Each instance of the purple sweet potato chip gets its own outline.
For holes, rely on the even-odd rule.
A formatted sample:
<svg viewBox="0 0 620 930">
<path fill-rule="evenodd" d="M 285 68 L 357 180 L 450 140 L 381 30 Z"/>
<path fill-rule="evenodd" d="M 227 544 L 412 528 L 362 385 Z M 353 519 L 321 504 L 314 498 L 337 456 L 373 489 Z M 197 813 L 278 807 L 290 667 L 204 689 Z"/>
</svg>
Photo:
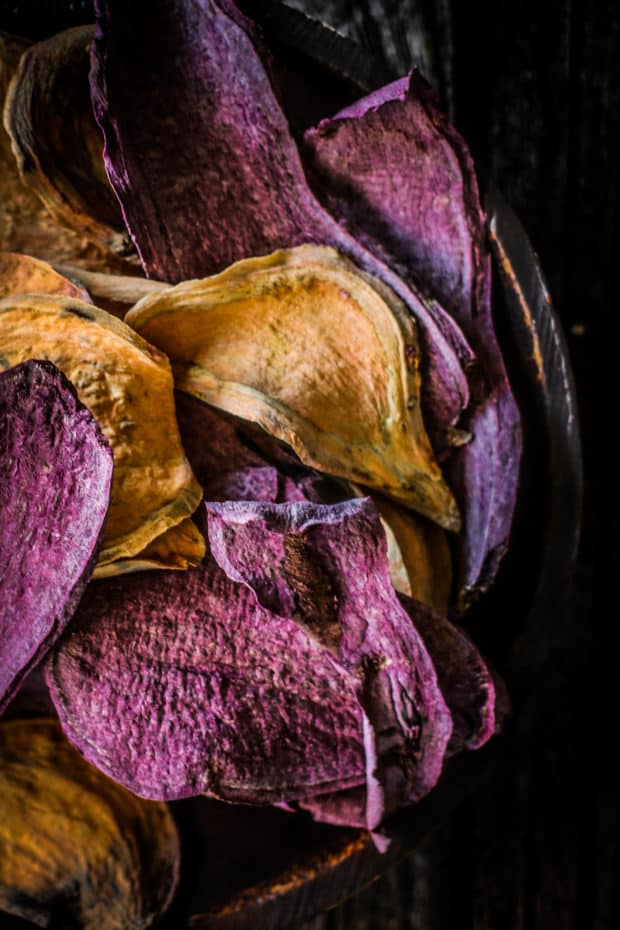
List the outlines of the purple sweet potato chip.
<svg viewBox="0 0 620 930">
<path fill-rule="evenodd" d="M 368 498 L 329 505 L 298 503 L 269 505 L 243 502 L 207 503 L 210 551 L 230 578 L 250 587 L 260 604 L 274 613 L 296 618 L 349 672 L 366 671 L 359 698 L 375 733 L 379 782 L 384 786 L 386 808 L 420 798 L 432 787 L 439 775 L 451 724 L 428 653 L 405 611 L 401 608 L 389 577 L 385 536 L 376 510 Z"/>
<path fill-rule="evenodd" d="M 321 790 L 321 785 L 348 786 L 365 780 L 364 714 L 355 693 L 356 680 L 333 662 L 330 654 L 296 622 L 262 609 L 249 589 L 230 581 L 209 554 L 201 567 L 182 573 L 162 572 L 123 576 L 91 584 L 67 634 L 54 651 L 47 666 L 48 684 L 65 732 L 87 759 L 138 795 L 167 800 L 204 793 L 227 800 L 260 803 L 292 799 Z"/>
<path fill-rule="evenodd" d="M 484 745 L 496 731 L 496 690 L 493 676 L 475 645 L 463 630 L 438 613 L 405 595 L 399 594 L 399 600 L 410 616 L 434 663 L 442 693 L 451 712 L 454 725 L 447 752 L 451 755 L 465 749 L 477 749 Z"/>
<path fill-rule="evenodd" d="M 94 568 L 103 524 L 108 508 L 113 460 L 111 450 L 90 412 L 79 403 L 73 386 L 54 366 L 47 362 L 29 361 L 0 373 L 0 712 L 5 708 L 28 673 L 44 656 L 70 620 Z"/>
<path fill-rule="evenodd" d="M 295 144 L 264 65 L 268 57 L 252 24 L 227 0 L 133 0 L 96 0 L 97 32 L 92 51 L 91 87 L 95 113 L 105 137 L 105 157 L 109 178 L 122 206 L 125 221 L 148 274 L 172 283 L 217 272 L 236 260 L 310 242 L 332 245 L 397 292 L 419 323 L 424 362 L 423 401 L 426 423 L 431 435 L 446 437 L 468 402 L 469 388 L 463 368 L 474 356 L 461 332 L 437 303 L 430 303 L 335 221 L 309 189 Z M 144 22 L 149 21 L 149 42 L 144 41 Z"/>
<path fill-rule="evenodd" d="M 460 586 L 463 594 L 489 586 L 507 545 L 516 498 L 521 445 L 520 422 L 493 327 L 490 298 L 490 260 L 486 242 L 486 232 L 473 163 L 464 140 L 444 117 L 430 88 L 415 72 L 377 91 L 306 133 L 304 151 L 317 194 L 334 216 L 384 262 L 437 298 L 463 331 L 480 364 L 470 372 L 471 404 L 459 427 L 472 434 L 472 439 L 453 454 L 448 470 L 465 515 L 465 532 L 461 549 Z"/>
<path fill-rule="evenodd" d="M 291 803 L 320 794 L 363 787 L 365 826 L 375 827 L 384 811 L 423 795 L 437 781 L 452 725 L 427 652 L 390 587 L 379 519 L 365 500 L 340 505 L 209 503 L 208 520 L 214 553 L 227 568 L 228 575 L 209 553 L 203 566 L 183 573 L 161 572 L 119 577 L 90 585 L 70 628 L 46 665 L 49 688 L 66 733 L 87 759 L 137 794 L 159 800 L 204 793 L 226 800 L 254 803 Z M 281 581 L 277 581 L 269 556 L 281 559 Z"/>
</svg>

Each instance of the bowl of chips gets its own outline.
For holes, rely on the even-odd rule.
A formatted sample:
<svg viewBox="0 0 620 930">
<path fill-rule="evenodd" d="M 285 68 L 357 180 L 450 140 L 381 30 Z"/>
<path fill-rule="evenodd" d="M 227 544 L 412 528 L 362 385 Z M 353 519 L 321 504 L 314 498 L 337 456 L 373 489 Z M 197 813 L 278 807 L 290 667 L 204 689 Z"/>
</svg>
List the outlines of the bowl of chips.
<svg viewBox="0 0 620 930">
<path fill-rule="evenodd" d="M 569 574 L 578 528 L 580 457 L 572 381 L 562 334 L 528 238 L 497 191 L 482 206 L 471 154 L 419 72 L 391 81 L 336 35 L 280 9 L 258 24 L 228 0 L 147 4 L 95 3 L 96 23 L 57 31 L 40 41 L 0 36 L 0 83 L 5 128 L 0 147 L 0 419 L 4 440 L 0 470 L 3 629 L 0 680 L 0 775 L 9 804 L 0 877 L 0 909 L 37 925 L 122 926 L 275 927 L 299 921 L 355 892 L 410 847 L 464 795 L 501 749 L 500 731 L 544 658 L 549 626 Z M 141 23 L 148 14 L 151 39 L 144 43 Z"/>
</svg>

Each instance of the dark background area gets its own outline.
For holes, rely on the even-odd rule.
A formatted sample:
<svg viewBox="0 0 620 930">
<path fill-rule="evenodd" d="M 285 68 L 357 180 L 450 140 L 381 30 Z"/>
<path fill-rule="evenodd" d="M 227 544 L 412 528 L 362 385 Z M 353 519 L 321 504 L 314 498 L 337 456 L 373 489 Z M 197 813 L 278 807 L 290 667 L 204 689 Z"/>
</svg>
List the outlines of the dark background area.
<svg viewBox="0 0 620 930">
<path fill-rule="evenodd" d="M 616 612 L 611 596 L 619 551 L 615 441 L 616 427 L 616 347 L 611 328 L 619 258 L 617 243 L 620 86 L 620 6 L 610 0 L 591 3 L 562 0 L 525 1 L 519 5 L 432 0 L 289 0 L 290 4 L 344 32 L 400 74 L 416 63 L 439 88 L 454 121 L 473 149 L 483 186 L 493 181 L 519 215 L 538 253 L 567 335 L 577 381 L 585 458 L 585 505 L 580 557 L 568 608 L 556 614 L 548 663 L 505 739 L 505 753 L 483 783 L 405 860 L 356 898 L 312 922 L 307 930 L 391 930 L 608 930 L 620 926 L 620 905 L 616 882 L 618 863 L 619 706 L 615 641 Z M 19 3 L 0 3 L 5 28 L 19 33 Z M 56 14 L 53 0 L 41 0 L 41 32 Z M 72 14 L 80 23 L 89 4 L 74 2 Z"/>
</svg>

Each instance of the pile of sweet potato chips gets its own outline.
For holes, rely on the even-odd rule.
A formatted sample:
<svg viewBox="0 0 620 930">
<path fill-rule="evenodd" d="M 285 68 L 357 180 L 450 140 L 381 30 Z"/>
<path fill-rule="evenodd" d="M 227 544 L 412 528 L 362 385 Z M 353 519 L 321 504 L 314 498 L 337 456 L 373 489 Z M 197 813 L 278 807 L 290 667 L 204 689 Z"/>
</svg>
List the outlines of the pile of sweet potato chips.
<svg viewBox="0 0 620 930">
<path fill-rule="evenodd" d="M 228 0 L 97 0 L 97 26 L 73 29 L 35 44 L 0 34 L 0 347 L 0 706 L 0 775 L 3 815 L 0 831 L 0 908 L 47 926 L 148 928 L 169 905 L 179 875 L 179 842 L 166 801 L 197 795 L 309 811 L 315 819 L 368 829 L 385 842 L 384 818 L 432 790 L 449 755 L 482 746 L 499 728 L 505 708 L 496 677 L 460 625 L 466 606 L 490 587 L 508 545 L 519 474 L 521 425 L 493 328 L 485 226 L 471 156 L 419 74 L 413 73 L 293 138 L 277 85 L 278 65 L 256 27 Z M 50 716 L 32 716 L 32 693 L 38 700 Z M 151 39 L 141 38 L 146 15 Z"/>
</svg>

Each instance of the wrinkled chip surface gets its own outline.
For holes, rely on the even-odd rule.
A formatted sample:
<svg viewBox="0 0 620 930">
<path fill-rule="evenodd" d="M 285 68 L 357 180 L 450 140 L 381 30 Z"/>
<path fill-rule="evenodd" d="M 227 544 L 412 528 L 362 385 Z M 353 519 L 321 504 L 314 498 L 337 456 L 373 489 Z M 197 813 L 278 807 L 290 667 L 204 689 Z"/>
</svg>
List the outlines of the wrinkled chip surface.
<svg viewBox="0 0 620 930">
<path fill-rule="evenodd" d="M 396 297 L 390 307 L 372 285 L 332 248 L 305 245 L 262 258 L 240 261 L 219 275 L 199 281 L 188 282 L 139 302 L 126 316 L 126 321 L 171 358 L 177 386 L 228 412 L 257 423 L 268 432 L 289 444 L 306 464 L 335 475 L 376 487 L 450 529 L 459 529 L 458 509 L 436 463 L 423 425 L 419 401 L 420 387 L 419 351 L 414 323 L 402 305 L 395 313 Z"/>
<path fill-rule="evenodd" d="M 167 358 L 114 317 L 83 301 L 64 297 L 29 295 L 0 299 L 0 363 L 7 367 L 34 356 L 52 361 L 73 384 L 82 403 L 91 411 L 110 443 L 115 458 L 110 505 L 99 558 L 99 566 L 138 555 L 148 544 L 191 515 L 199 503 L 201 491 L 182 449 L 175 417 L 172 378 Z M 202 557 L 202 549 L 196 553 L 196 561 Z"/>
<path fill-rule="evenodd" d="M 92 93 L 95 113 L 105 135 L 107 173 L 122 205 L 125 220 L 148 274 L 173 283 L 218 272 L 235 261 L 312 241 L 336 247 L 365 271 L 382 280 L 404 301 L 419 325 L 424 362 L 423 409 L 429 431 L 442 437 L 456 423 L 468 400 L 468 383 L 462 367 L 472 361 L 472 352 L 459 329 L 437 303 L 429 303 L 335 221 L 310 192 L 296 147 L 263 61 L 268 57 L 253 26 L 229 0 L 203 0 L 199 3 L 165 0 L 100 0 L 95 4 L 98 28 L 93 45 Z M 145 18 L 149 23 L 149 42 L 140 40 Z"/>
<path fill-rule="evenodd" d="M 48 263 L 24 254 L 8 252 L 0 252 L 0 299 L 9 296 L 30 293 L 57 294 L 89 301 L 90 297 L 87 291 L 73 281 L 53 269 Z"/>
<path fill-rule="evenodd" d="M 11 145 L 11 140 L 0 119 L 0 249 L 31 254 L 48 261 L 68 261 L 103 269 L 115 268 L 119 271 L 118 260 L 107 251 L 103 251 L 74 230 L 62 225 L 50 214 L 36 194 L 23 183 Z M 0 111 L 4 107 L 7 90 L 23 53 L 28 49 L 29 43 L 16 37 L 0 34 Z"/>
<path fill-rule="evenodd" d="M 108 249 L 121 254 L 126 249 L 122 219 L 118 203 L 108 182 L 103 161 L 103 138 L 93 114 L 89 91 L 89 52 L 94 32 L 93 26 L 78 26 L 33 45 L 23 53 L 9 88 L 4 113 L 4 125 L 11 138 L 13 149 L 23 181 L 40 199 L 53 217 Z"/>
<path fill-rule="evenodd" d="M 496 730 L 496 710 L 497 696 L 493 675 L 475 645 L 463 630 L 438 613 L 408 598 L 399 595 L 401 602 L 409 614 L 427 648 L 436 669 L 441 690 L 451 713 L 454 725 L 448 748 L 450 755 L 465 749 L 478 749 L 487 742 Z"/>
<path fill-rule="evenodd" d="M 414 278 L 449 311 L 474 350 L 479 364 L 470 370 L 471 404 L 459 425 L 471 439 L 455 450 L 448 468 L 464 514 L 464 534 L 460 549 L 458 578 L 462 602 L 491 584 L 507 545 L 516 499 L 521 447 L 520 420 L 494 330 L 490 296 L 491 272 L 485 225 L 472 158 L 465 143 L 440 110 L 434 94 L 416 71 L 377 91 L 306 133 L 304 154 L 311 165 L 317 194 L 335 215 L 376 254 L 407 278 Z"/>
<path fill-rule="evenodd" d="M 446 534 L 440 527 L 380 495 L 373 495 L 372 499 L 393 539 L 394 552 L 392 566 L 404 576 L 399 584 L 395 582 L 395 587 L 403 593 L 443 614 L 447 614 L 450 606 L 452 585 L 452 558 Z"/>
<path fill-rule="evenodd" d="M 3 801 L 0 822 L 0 909 L 27 919 L 42 927 L 70 927 L 76 930 L 141 930 L 152 925 L 169 904 L 178 881 L 180 849 L 175 825 L 165 805 L 138 799 L 100 774 L 67 743 L 56 720 L 36 719 L 0 722 L 0 795 Z"/>
<path fill-rule="evenodd" d="M 91 271 L 75 265 L 59 263 L 55 266 L 57 272 L 81 284 L 88 291 L 96 305 L 122 319 L 130 308 L 143 297 L 165 289 L 168 285 L 164 283 L 137 276 Z"/>
<path fill-rule="evenodd" d="M 331 506 L 239 502 L 209 503 L 209 533 L 215 561 L 209 554 L 203 566 L 181 574 L 136 575 L 90 585 L 69 633 L 52 655 L 47 670 L 50 691 L 67 735 L 91 761 L 140 795 L 169 799 L 204 792 L 223 799 L 258 803 L 292 801 L 330 790 L 367 785 L 366 824 L 374 827 L 385 809 L 423 796 L 437 780 L 452 724 L 426 650 L 395 596 L 388 575 L 384 540 L 378 516 L 367 500 Z M 129 684 L 139 679 L 138 694 Z"/>
<path fill-rule="evenodd" d="M 0 709 L 4 709 L 29 671 L 41 660 L 70 620 L 94 568 L 110 497 L 113 454 L 92 415 L 78 400 L 74 389 L 64 376 L 49 363 L 30 361 L 0 373 Z"/>
</svg>

